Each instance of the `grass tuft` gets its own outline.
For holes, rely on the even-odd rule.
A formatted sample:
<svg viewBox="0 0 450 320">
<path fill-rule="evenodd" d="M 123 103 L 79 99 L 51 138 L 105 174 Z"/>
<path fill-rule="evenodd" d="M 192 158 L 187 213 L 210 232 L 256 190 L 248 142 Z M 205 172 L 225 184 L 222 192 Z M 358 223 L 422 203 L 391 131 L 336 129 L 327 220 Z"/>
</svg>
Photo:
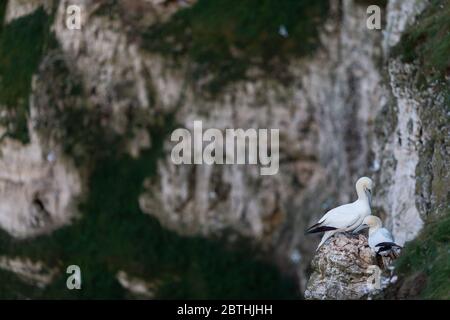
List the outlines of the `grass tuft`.
<svg viewBox="0 0 450 320">
<path fill-rule="evenodd" d="M 405 62 L 411 62 L 417 59 L 421 66 L 422 71 L 427 78 L 440 79 L 450 75 L 450 2 L 447 0 L 432 0 L 430 4 L 417 20 L 414 26 L 405 32 L 398 46 L 394 50 L 394 54 L 401 54 Z"/>
<path fill-rule="evenodd" d="M 424 229 L 416 239 L 406 245 L 397 263 L 397 271 L 399 275 L 404 277 L 407 275 L 422 273 L 427 277 L 426 286 L 421 294 L 421 298 L 432 299 L 450 299 L 450 212 L 442 218 L 427 223 Z"/>
</svg>

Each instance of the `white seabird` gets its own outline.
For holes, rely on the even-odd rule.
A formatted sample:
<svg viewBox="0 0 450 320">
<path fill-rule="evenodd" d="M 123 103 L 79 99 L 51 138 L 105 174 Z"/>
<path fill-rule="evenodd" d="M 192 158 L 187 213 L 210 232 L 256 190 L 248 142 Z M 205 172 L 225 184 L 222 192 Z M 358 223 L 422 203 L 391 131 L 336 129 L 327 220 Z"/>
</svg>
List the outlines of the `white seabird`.
<svg viewBox="0 0 450 320">
<path fill-rule="evenodd" d="M 373 184 L 372 180 L 367 177 L 360 177 L 356 183 L 356 188 L 358 199 L 352 203 L 343 205 L 330 210 L 315 224 L 309 228 L 306 232 L 311 233 L 325 232 L 317 248 L 317 251 L 323 243 L 335 233 L 353 231 L 361 225 L 365 217 L 371 215 L 371 195 Z"/>
<path fill-rule="evenodd" d="M 389 256 L 392 258 L 396 258 L 398 254 L 397 255 L 396 249 L 402 247 L 395 243 L 395 241 L 391 233 L 387 229 L 382 227 L 382 223 L 380 218 L 371 215 L 364 218 L 363 223 L 354 231 L 357 232 L 365 228 L 369 228 L 369 232 L 368 241 L 370 248 L 377 254 L 381 256 Z"/>
</svg>

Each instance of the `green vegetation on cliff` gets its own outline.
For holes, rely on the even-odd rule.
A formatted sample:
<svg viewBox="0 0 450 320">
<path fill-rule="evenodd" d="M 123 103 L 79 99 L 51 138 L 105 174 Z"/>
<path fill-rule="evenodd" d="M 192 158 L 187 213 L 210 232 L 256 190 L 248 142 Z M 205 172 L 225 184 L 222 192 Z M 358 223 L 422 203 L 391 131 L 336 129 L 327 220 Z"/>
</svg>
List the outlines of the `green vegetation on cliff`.
<svg viewBox="0 0 450 320">
<path fill-rule="evenodd" d="M 446 216 L 428 222 L 418 238 L 406 245 L 397 263 L 397 272 L 403 278 L 424 276 L 425 284 L 418 297 L 430 299 L 450 299 L 450 211 Z"/>
<path fill-rule="evenodd" d="M 423 106 L 418 110 L 421 120 L 422 130 L 428 134 L 419 146 L 419 162 L 416 168 L 416 195 L 419 200 L 416 204 L 425 221 L 424 229 L 417 239 L 407 243 L 397 264 L 397 269 L 404 287 L 416 287 L 412 297 L 405 298 L 412 298 L 416 297 L 431 299 L 450 299 L 450 215 L 448 201 L 450 197 L 449 190 L 449 158 L 448 151 L 449 141 L 448 132 L 449 128 L 448 113 L 450 109 L 450 84 L 448 79 L 450 72 L 450 2 L 446 0 L 432 0 L 427 8 L 417 19 L 416 23 L 407 30 L 393 53 L 402 57 L 405 62 L 415 62 L 417 67 L 416 84 L 420 90 L 428 91 L 432 88 L 431 103 Z M 418 279 L 422 279 L 422 285 Z"/>
<path fill-rule="evenodd" d="M 1 283 L 2 291 L 10 286 L 9 292 L 2 293 L 10 299 L 19 293 L 34 298 L 92 299 L 105 298 L 115 299 L 126 298 L 126 292 L 119 284 L 115 275 L 121 270 L 155 285 L 157 298 L 295 298 L 295 289 L 293 283 L 281 277 L 276 268 L 254 258 L 250 258 L 248 245 L 238 248 L 225 248 L 218 240 L 208 240 L 197 237 L 191 238 L 179 236 L 163 228 L 156 219 L 141 212 L 137 199 L 142 181 L 143 173 L 155 166 L 147 152 L 139 161 L 132 160 L 127 157 L 99 165 L 91 180 L 91 193 L 87 202 L 83 207 L 83 217 L 72 226 L 58 230 L 51 235 L 25 241 L 2 239 L 0 250 L 2 254 L 25 256 L 61 267 L 63 272 L 48 288 L 39 290 L 32 288 L 24 291 L 23 286 L 11 275 Z M 72 263 L 81 266 L 83 280 L 83 290 L 66 290 L 66 279 L 65 268 Z"/>
<path fill-rule="evenodd" d="M 27 118 L 29 112 L 28 107 L 32 76 L 35 72 L 41 59 L 43 53 L 49 41 L 49 35 L 50 18 L 46 13 L 44 9 L 40 8 L 31 14 L 14 20 L 10 23 L 4 26 L 0 31 L 0 106 L 5 107 L 7 112 L 0 121 L 2 125 L 6 126 L 7 130 L 7 134 L 24 142 L 28 140 Z M 4 11 L 4 7 L 1 7 L 0 12 Z"/>
<path fill-rule="evenodd" d="M 0 2 L 0 36 L 1 34 L 4 22 L 5 15 L 6 11 L 6 7 L 8 2 L 7 0 Z"/>
<path fill-rule="evenodd" d="M 302 0 L 248 0 L 244 1 L 236 0 L 199 0 L 196 4 L 175 14 L 168 22 L 152 27 L 144 33 L 145 42 L 143 46 L 150 50 L 159 52 L 163 54 L 177 56 L 182 55 L 188 57 L 192 63 L 189 76 L 194 80 L 202 80 L 206 83 L 203 88 L 213 93 L 217 92 L 231 81 L 250 77 L 248 72 L 251 67 L 257 67 L 267 74 L 282 79 L 288 75 L 287 60 L 292 56 L 302 56 L 308 54 L 318 46 L 318 28 L 324 20 L 328 11 L 328 1 Z"/>
<path fill-rule="evenodd" d="M 402 37 L 401 42 L 393 53 L 402 54 L 405 61 L 411 62 L 417 59 L 421 66 L 421 70 L 426 76 L 438 79 L 450 74 L 450 2 L 447 0 L 432 0 L 431 3 L 419 17 L 416 22 Z"/>
</svg>

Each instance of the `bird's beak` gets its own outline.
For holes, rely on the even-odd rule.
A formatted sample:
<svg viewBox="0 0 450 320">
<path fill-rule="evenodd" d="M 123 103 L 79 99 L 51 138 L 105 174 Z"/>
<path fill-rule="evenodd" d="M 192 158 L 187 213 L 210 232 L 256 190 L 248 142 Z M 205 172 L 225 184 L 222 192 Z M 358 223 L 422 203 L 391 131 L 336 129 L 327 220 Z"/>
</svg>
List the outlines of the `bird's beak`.
<svg viewBox="0 0 450 320">
<path fill-rule="evenodd" d="M 369 206 L 371 207 L 372 201 L 372 197 L 371 190 L 369 189 L 365 189 L 365 192 L 369 202 Z"/>
<path fill-rule="evenodd" d="M 362 224 L 354 230 L 353 233 L 357 233 L 360 232 L 360 231 L 365 229 L 369 227 L 368 226 L 367 224 Z"/>
</svg>

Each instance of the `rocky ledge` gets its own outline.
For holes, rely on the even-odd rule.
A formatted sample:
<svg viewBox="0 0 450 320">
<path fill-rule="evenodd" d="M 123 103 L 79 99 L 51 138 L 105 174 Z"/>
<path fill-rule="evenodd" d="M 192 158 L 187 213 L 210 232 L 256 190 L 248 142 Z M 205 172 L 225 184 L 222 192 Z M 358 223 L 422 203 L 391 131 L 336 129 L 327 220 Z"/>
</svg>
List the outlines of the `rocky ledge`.
<svg viewBox="0 0 450 320">
<path fill-rule="evenodd" d="M 370 299 L 379 296 L 389 283 L 395 281 L 395 277 L 392 277 L 390 269 L 387 265 L 387 261 L 383 261 L 377 258 L 375 254 L 368 245 L 367 239 L 364 235 L 338 234 L 333 237 L 322 246 L 317 252 L 311 264 L 312 272 L 304 295 L 306 299 L 322 300 L 327 299 Z"/>
</svg>

